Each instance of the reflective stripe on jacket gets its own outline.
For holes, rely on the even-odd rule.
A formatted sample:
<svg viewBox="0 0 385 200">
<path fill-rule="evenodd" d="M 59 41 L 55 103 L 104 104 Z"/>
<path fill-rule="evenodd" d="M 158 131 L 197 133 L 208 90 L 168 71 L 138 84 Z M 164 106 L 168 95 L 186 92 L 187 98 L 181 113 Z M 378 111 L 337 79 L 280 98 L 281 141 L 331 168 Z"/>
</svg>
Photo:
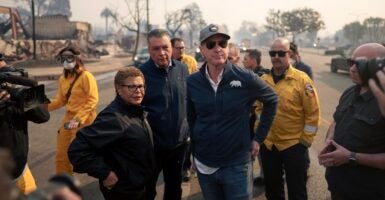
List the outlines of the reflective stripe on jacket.
<svg viewBox="0 0 385 200">
<path fill-rule="evenodd" d="M 274 120 L 268 135 L 264 143 L 268 149 L 271 149 L 274 144 L 278 150 L 283 150 L 299 143 L 309 147 L 313 141 L 314 137 L 316 134 L 319 124 L 320 112 L 318 96 L 312 81 L 305 73 L 298 70 L 291 66 L 287 70 L 285 77 L 276 84 L 275 84 L 271 73 L 263 75 L 262 79 L 266 81 L 275 91 L 279 97 L 277 113 Z"/>
</svg>

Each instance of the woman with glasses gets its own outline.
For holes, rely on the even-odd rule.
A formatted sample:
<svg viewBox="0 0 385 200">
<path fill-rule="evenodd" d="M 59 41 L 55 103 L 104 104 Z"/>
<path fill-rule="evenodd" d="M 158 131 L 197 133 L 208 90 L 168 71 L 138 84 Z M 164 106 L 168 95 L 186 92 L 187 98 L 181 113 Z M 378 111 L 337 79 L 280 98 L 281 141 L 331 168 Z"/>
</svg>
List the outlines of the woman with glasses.
<svg viewBox="0 0 385 200">
<path fill-rule="evenodd" d="M 84 65 L 81 59 L 79 58 L 80 54 L 79 50 L 73 47 L 66 47 L 58 53 L 57 57 L 63 65 L 63 73 L 60 77 L 57 93 L 55 97 L 48 105 L 49 112 L 65 106 L 66 112 L 58 131 L 57 142 L 57 148 L 55 161 L 56 165 L 56 173 L 66 173 L 73 174 L 73 169 L 68 159 L 67 150 L 69 145 L 75 137 L 76 133 L 79 129 L 92 123 L 96 116 L 96 108 L 98 101 L 98 90 L 96 81 L 93 75 L 85 69 Z"/>
<path fill-rule="evenodd" d="M 70 145 L 68 153 L 75 172 L 84 173 L 99 179 L 100 188 L 103 195 L 106 200 L 128 199 L 133 200 L 141 200 L 145 198 L 145 187 L 154 173 L 155 164 L 152 132 L 146 118 L 147 113 L 143 109 L 141 105 L 145 92 L 144 77 L 141 71 L 134 67 L 129 67 L 118 71 L 115 77 L 114 86 L 115 84 L 116 97 L 104 110 L 99 113 L 93 124 L 80 130 L 72 144 Z"/>
</svg>

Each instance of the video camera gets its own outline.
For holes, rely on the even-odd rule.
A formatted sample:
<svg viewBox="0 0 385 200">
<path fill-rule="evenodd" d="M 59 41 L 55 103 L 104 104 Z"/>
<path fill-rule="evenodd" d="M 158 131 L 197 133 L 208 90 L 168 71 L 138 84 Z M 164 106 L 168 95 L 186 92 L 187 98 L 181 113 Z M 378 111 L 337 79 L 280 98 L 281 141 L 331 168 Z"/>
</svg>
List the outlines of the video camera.
<svg viewBox="0 0 385 200">
<path fill-rule="evenodd" d="M 366 60 L 368 59 L 361 59 L 359 58 L 355 60 L 355 63 L 362 81 L 363 86 L 364 85 L 368 85 L 368 84 L 369 79 L 373 79 L 378 84 L 376 85 L 380 85 L 378 78 L 376 75 L 376 72 L 383 69 L 385 66 L 385 58 L 381 58 Z"/>
<path fill-rule="evenodd" d="M 28 73 L 22 69 L 18 69 L 11 66 L 7 66 L 0 68 L 0 89 L 7 90 L 11 97 L 11 101 L 13 101 L 17 107 L 24 108 L 24 111 L 27 111 L 35 107 L 40 104 L 44 103 L 46 99 L 44 91 L 44 85 L 38 85 L 36 81 L 28 78 Z"/>
</svg>

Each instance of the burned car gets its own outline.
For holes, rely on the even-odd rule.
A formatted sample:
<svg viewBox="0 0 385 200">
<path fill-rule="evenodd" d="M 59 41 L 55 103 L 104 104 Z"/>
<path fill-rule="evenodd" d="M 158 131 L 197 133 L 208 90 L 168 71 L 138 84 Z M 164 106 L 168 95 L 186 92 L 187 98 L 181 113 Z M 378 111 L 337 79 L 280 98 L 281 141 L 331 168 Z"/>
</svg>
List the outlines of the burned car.
<svg viewBox="0 0 385 200">
<path fill-rule="evenodd" d="M 350 65 L 349 67 L 348 60 L 351 56 L 352 52 L 353 49 L 349 49 L 351 50 L 347 50 L 342 53 L 337 57 L 335 57 L 331 59 L 331 63 L 330 68 L 331 72 L 336 73 L 339 71 L 337 70 L 348 71 L 349 71 Z"/>
<path fill-rule="evenodd" d="M 148 60 L 150 56 L 149 55 L 148 48 L 144 48 L 140 50 L 138 54 L 134 57 L 134 65 L 135 67 L 139 67 L 140 65 L 144 63 Z"/>
<path fill-rule="evenodd" d="M 337 73 L 338 70 L 349 71 L 349 67 L 347 59 L 349 58 L 347 58 L 342 56 L 340 57 L 332 58 L 330 67 L 331 71 L 331 72 L 336 73 Z"/>
</svg>

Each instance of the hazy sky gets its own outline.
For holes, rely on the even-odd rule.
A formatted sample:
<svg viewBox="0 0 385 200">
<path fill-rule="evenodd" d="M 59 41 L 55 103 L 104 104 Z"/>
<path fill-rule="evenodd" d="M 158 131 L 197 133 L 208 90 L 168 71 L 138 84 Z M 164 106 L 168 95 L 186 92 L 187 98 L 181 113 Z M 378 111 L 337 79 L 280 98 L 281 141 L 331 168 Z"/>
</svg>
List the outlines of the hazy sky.
<svg viewBox="0 0 385 200">
<path fill-rule="evenodd" d="M 385 18 L 385 0 L 194 0 L 149 0 L 150 4 L 150 22 L 164 27 L 164 16 L 165 12 L 173 11 L 180 9 L 195 1 L 199 6 L 207 23 L 226 23 L 232 33 L 239 28 L 240 25 L 244 20 L 257 22 L 259 26 L 265 24 L 265 18 L 270 8 L 271 9 L 286 11 L 295 8 L 302 8 L 306 7 L 314 9 L 321 13 L 323 19 L 326 25 L 326 29 L 320 32 L 321 36 L 333 34 L 337 30 L 341 29 L 344 24 L 357 20 L 361 21 L 370 16 L 375 16 Z M 100 16 L 102 9 L 108 7 L 115 9 L 122 13 L 126 11 L 126 7 L 122 0 L 71 0 L 71 6 L 73 15 L 71 20 L 87 21 L 93 25 L 104 27 L 104 20 Z"/>
</svg>

